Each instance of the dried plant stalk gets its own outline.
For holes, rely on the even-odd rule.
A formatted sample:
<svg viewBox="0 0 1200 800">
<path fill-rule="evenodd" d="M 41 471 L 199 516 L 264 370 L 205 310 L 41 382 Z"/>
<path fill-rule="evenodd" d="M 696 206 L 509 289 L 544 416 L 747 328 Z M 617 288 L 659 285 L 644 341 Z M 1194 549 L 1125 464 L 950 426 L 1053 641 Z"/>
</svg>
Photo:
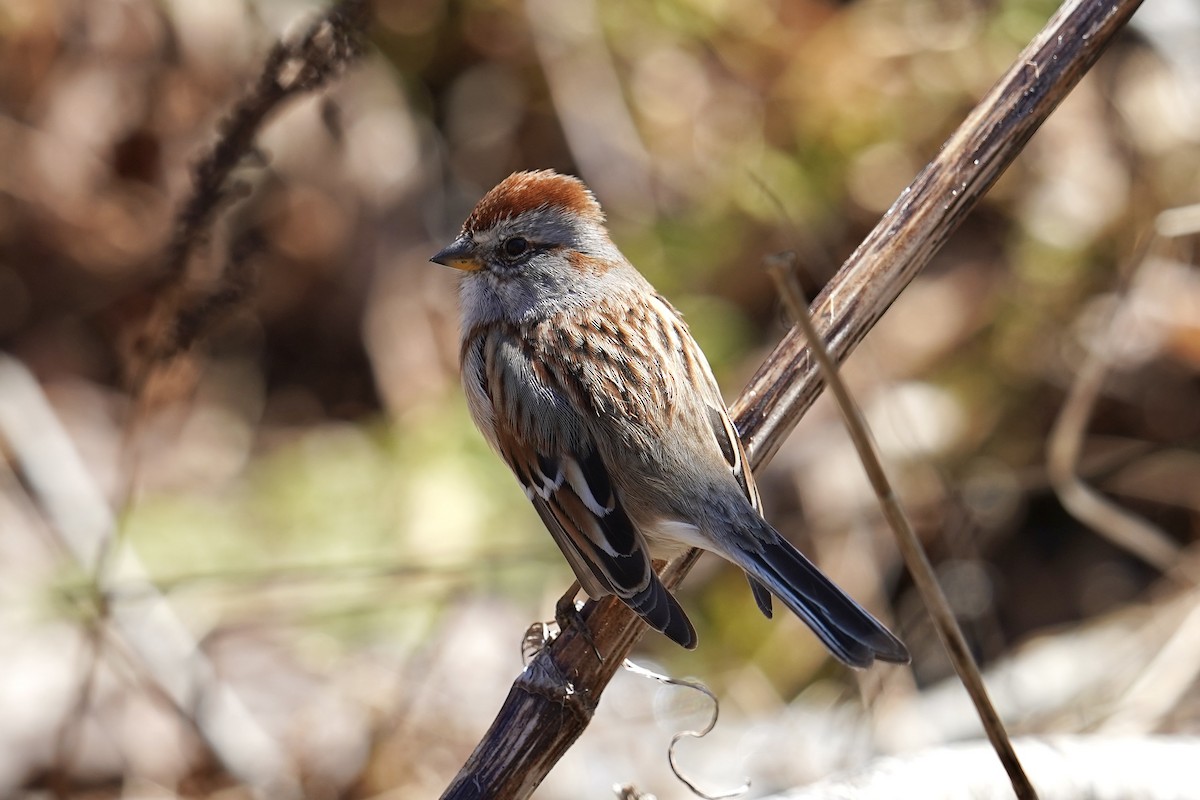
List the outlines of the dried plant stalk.
<svg viewBox="0 0 1200 800">
<path fill-rule="evenodd" d="M 1064 4 L 900 197 L 818 297 L 810 313 L 833 358 L 844 361 L 908 283 L 927 264 L 1041 124 L 1092 65 L 1137 8 L 1141 0 L 1073 0 Z M 583 613 L 604 662 L 596 660 L 591 646 L 573 626 L 544 649 L 517 679 L 491 727 L 444 794 L 443 798 L 526 798 L 586 727 L 609 680 L 646 628 L 634 614 L 611 597 L 585 606 Z M 779 343 L 731 409 L 754 467 L 768 461 L 823 387 L 818 368 L 797 333 L 791 332 Z M 669 589 L 677 586 L 699 555 L 695 551 L 668 565 L 662 577 Z"/>
</svg>

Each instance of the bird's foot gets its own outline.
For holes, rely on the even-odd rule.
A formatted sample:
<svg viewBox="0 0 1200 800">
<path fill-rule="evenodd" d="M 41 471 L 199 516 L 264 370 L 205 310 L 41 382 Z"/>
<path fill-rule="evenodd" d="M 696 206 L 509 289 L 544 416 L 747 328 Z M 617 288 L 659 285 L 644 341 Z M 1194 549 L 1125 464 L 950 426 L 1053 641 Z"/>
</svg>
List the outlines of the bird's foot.
<svg viewBox="0 0 1200 800">
<path fill-rule="evenodd" d="M 591 630 L 580 611 L 580 605 L 575 601 L 580 589 L 580 584 L 576 581 L 558 601 L 555 608 L 555 620 L 558 625 L 560 634 L 573 625 L 590 647 L 598 662 L 603 663 L 604 659 L 598 649 Z"/>
</svg>

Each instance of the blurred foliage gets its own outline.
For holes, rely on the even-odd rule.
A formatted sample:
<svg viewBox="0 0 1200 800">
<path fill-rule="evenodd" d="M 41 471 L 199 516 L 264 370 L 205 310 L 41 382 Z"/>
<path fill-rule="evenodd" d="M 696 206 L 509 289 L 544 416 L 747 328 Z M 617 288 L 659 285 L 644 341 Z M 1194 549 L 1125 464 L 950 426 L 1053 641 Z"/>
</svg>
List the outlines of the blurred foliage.
<svg viewBox="0 0 1200 800">
<path fill-rule="evenodd" d="M 378 0 L 368 61 L 329 89 L 295 101 L 268 124 L 183 287 L 199 294 L 221 285 L 234 244 L 249 242 L 253 291 L 188 352 L 158 371 L 142 399 L 130 396 L 138 341 L 161 303 L 163 255 L 194 163 L 281 33 L 297 31 L 321 4 L 296 0 L 0 0 L 0 348 L 28 366 L 121 520 L 120 531 L 204 646 L 290 736 L 320 699 L 348 756 L 296 746 L 316 796 L 362 796 L 400 786 L 414 798 L 437 791 L 469 750 L 513 677 L 524 622 L 548 616 L 570 573 L 511 477 L 470 426 L 458 386 L 454 275 L 427 262 L 487 188 L 515 169 L 550 167 L 579 174 L 599 195 L 620 248 L 686 315 L 731 398 L 785 328 L 761 259 L 778 249 L 799 249 L 814 294 L 1056 8 L 1055 2 L 628 0 Z M 1046 626 L 1072 624 L 1131 602 L 1155 580 L 1152 571 L 1067 518 L 1050 493 L 1044 471 L 1046 436 L 1084 352 L 1159 210 L 1195 201 L 1200 187 L 1200 79 L 1195 62 L 1149 21 L 1105 56 L 846 367 L 873 420 L 937 561 L 983 564 L 957 594 L 978 652 L 990 661 Z M 1197 533 L 1195 442 L 1200 434 L 1196 273 L 1181 245 L 1169 296 L 1183 309 L 1150 309 L 1158 337 L 1120 365 L 1099 403 L 1086 452 L 1105 455 L 1118 443 L 1178 456 L 1166 482 L 1135 456 L 1100 470 L 1104 489 L 1189 545 Z M 829 407 L 819 404 L 761 479 L 770 517 L 871 608 L 893 608 L 923 685 L 948 674 Z M 770 715 L 795 698 L 842 696 L 851 684 L 794 618 L 761 619 L 739 573 L 706 559 L 681 593 L 701 632 L 700 650 L 684 654 L 649 636 L 642 651 L 703 679 L 748 715 Z M 0 525 L 14 542 L 6 570 L 80 606 L 85 582 L 21 486 L 7 481 Z M 93 773 L 54 760 L 59 721 L 0 734 L 15 756 L 0 772 L 0 794 L 53 778 L 80 786 L 126 778 L 122 758 L 95 756 Z M 152 774 L 165 786 L 212 768 L 189 728 L 177 764 Z M 617 760 L 595 768 L 594 786 L 606 787 L 634 768 Z M 542 797 L 579 796 L 568 778 L 551 779 Z M 867 754 L 853 749 L 807 770 L 844 767 Z M 148 745 L 129 731 L 115 738 L 119 757 Z M 896 405 L 915 386 L 929 402 Z M 44 692 L 70 697 L 84 678 Z M 138 689 L 131 677 L 103 699 Z"/>
</svg>

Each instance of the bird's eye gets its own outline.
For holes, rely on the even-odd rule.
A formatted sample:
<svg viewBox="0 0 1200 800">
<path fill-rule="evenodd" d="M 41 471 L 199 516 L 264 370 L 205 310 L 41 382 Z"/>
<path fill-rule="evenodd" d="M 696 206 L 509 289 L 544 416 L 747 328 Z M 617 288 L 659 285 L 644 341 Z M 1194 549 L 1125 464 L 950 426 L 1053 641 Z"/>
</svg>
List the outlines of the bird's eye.
<svg viewBox="0 0 1200 800">
<path fill-rule="evenodd" d="M 526 239 L 519 237 L 514 237 L 506 240 L 503 245 L 505 255 L 510 258 L 515 258 L 525 253 L 529 248 L 529 244 Z"/>
</svg>

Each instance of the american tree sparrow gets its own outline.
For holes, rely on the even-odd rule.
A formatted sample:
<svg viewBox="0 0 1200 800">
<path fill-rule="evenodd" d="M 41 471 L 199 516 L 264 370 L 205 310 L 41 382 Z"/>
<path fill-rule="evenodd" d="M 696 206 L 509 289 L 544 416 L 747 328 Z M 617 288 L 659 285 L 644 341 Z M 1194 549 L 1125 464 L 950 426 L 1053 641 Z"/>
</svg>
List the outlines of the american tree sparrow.
<svg viewBox="0 0 1200 800">
<path fill-rule="evenodd" d="M 758 493 L 742 447 L 706 360 L 679 313 L 632 266 L 610 240 L 598 202 L 580 180 L 547 170 L 512 174 L 480 199 L 455 241 L 430 260 L 464 271 L 460 289 L 462 313 L 461 376 L 473 421 L 516 476 L 586 592 L 594 599 L 613 593 L 650 625 L 687 649 L 696 646 L 696 632 L 681 606 L 658 579 L 651 558 L 666 558 L 692 547 L 714 552 L 745 570 L 759 608 L 770 618 L 773 594 L 804 621 L 838 659 L 853 667 L 868 667 L 875 659 L 904 664 L 910 657 L 903 643 L 833 583 L 762 518 Z"/>
</svg>

